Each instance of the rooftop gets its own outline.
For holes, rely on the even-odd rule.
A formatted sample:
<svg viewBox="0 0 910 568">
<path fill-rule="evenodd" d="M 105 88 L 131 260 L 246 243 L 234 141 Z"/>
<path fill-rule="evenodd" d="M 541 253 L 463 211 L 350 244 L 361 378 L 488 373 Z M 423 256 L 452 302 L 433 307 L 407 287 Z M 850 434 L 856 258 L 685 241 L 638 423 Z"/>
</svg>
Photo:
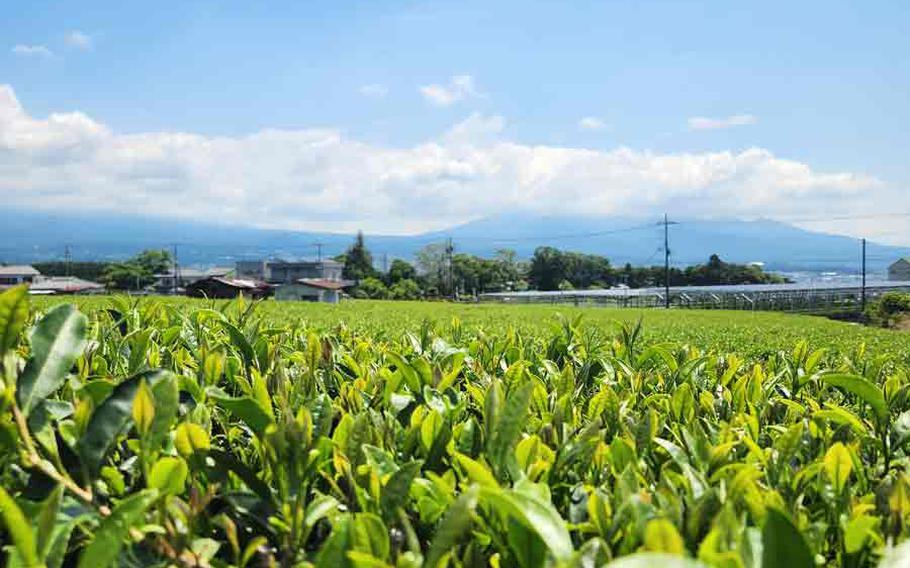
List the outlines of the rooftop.
<svg viewBox="0 0 910 568">
<path fill-rule="evenodd" d="M 308 278 L 298 279 L 297 283 L 317 288 L 329 290 L 339 290 L 352 285 L 353 283 L 349 281 L 339 280 L 320 279 Z"/>
<path fill-rule="evenodd" d="M 40 272 L 30 265 L 9 265 L 7 266 L 0 266 L 0 275 L 12 275 L 39 276 Z"/>
</svg>

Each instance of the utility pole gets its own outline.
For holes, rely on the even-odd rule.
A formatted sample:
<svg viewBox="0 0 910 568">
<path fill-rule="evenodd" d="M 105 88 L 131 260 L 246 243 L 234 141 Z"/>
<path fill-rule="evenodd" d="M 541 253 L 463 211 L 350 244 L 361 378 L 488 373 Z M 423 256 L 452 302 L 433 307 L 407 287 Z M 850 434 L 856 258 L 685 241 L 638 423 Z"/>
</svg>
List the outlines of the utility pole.
<svg viewBox="0 0 910 568">
<path fill-rule="evenodd" d="M 316 247 L 317 253 L 317 259 L 320 263 L 322 260 L 322 248 L 324 244 L 325 243 L 317 242 L 312 244 L 312 246 Z"/>
<path fill-rule="evenodd" d="M 70 277 L 72 275 L 71 272 L 72 257 L 70 247 L 68 244 L 65 247 L 64 257 L 65 259 L 65 273 L 66 277 Z"/>
<path fill-rule="evenodd" d="M 670 281 L 669 260 L 670 252 L 669 247 L 668 228 L 669 224 L 667 214 L 665 213 L 663 222 L 664 228 L 664 241 L 665 263 L 665 308 L 670 309 Z"/>
<path fill-rule="evenodd" d="M 862 313 L 865 313 L 866 305 L 866 240 L 864 237 L 862 240 L 862 274 L 861 297 L 861 305 Z"/>
<path fill-rule="evenodd" d="M 446 275 L 448 291 L 452 296 L 453 300 L 455 298 L 454 281 L 452 258 L 452 254 L 454 249 L 451 237 L 449 237 L 447 241 L 445 252 L 446 254 Z"/>
<path fill-rule="evenodd" d="M 177 296 L 177 291 L 179 286 L 178 265 L 178 249 L 177 244 L 173 244 L 173 285 L 172 294 Z"/>
</svg>

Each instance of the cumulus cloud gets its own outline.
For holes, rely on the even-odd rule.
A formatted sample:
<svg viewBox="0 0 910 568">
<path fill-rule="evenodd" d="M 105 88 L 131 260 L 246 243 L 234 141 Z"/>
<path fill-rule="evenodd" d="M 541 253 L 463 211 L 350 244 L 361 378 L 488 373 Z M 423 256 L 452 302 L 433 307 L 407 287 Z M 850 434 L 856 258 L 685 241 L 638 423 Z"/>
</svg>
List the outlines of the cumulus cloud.
<svg viewBox="0 0 910 568">
<path fill-rule="evenodd" d="M 600 130 L 606 126 L 603 120 L 599 118 L 592 116 L 582 117 L 578 122 L 578 127 L 583 130 Z"/>
<path fill-rule="evenodd" d="M 419 87 L 419 90 L 426 100 L 437 106 L 449 106 L 463 100 L 479 96 L 475 84 L 474 78 L 470 75 L 465 74 L 452 76 L 447 85 L 432 84 Z"/>
<path fill-rule="evenodd" d="M 79 30 L 71 30 L 65 36 L 65 42 L 71 47 L 83 50 L 88 50 L 92 48 L 93 42 L 91 36 Z"/>
<path fill-rule="evenodd" d="M 364 96 L 376 98 L 380 98 L 385 96 L 388 92 L 388 88 L 384 85 L 376 83 L 363 85 L 359 88 L 359 92 Z"/>
<path fill-rule="evenodd" d="M 696 117 L 692 117 L 688 119 L 688 125 L 691 130 L 707 130 L 722 129 L 740 126 L 754 125 L 758 120 L 755 116 L 747 114 L 738 114 L 720 118 Z"/>
<path fill-rule="evenodd" d="M 50 49 L 43 45 L 16 44 L 11 50 L 14 54 L 24 56 L 32 56 L 36 57 L 49 58 L 53 56 L 53 53 Z"/>
<path fill-rule="evenodd" d="M 842 212 L 861 211 L 889 201 L 888 187 L 872 176 L 849 172 L 818 172 L 805 163 L 781 158 L 764 149 L 692 153 L 657 153 L 621 147 L 608 151 L 517 143 L 505 138 L 503 117 L 475 114 L 436 137 L 409 147 L 376 146 L 347 136 L 337 129 L 263 130 L 244 136 L 213 136 L 176 132 L 118 133 L 81 112 L 54 113 L 44 118 L 29 115 L 8 86 L 0 86 L 0 204 L 61 210 L 103 210 L 205 219 L 276 228 L 403 233 L 442 228 L 459 222 L 518 209 L 549 214 L 644 215 L 669 208 L 691 215 L 793 216 L 826 214 L 833 206 Z"/>
</svg>

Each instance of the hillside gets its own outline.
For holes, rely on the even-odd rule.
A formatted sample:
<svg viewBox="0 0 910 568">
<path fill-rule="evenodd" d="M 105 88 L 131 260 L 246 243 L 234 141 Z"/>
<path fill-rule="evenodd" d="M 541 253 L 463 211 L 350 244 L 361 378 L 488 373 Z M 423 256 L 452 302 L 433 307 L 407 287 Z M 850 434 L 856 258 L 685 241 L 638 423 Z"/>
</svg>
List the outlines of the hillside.
<svg viewBox="0 0 910 568">
<path fill-rule="evenodd" d="M 225 265 L 241 258 L 280 257 L 295 258 L 316 256 L 315 243 L 321 243 L 324 255 L 338 255 L 351 242 L 352 235 L 301 231 L 283 231 L 148 217 L 78 213 L 56 214 L 6 209 L 0 211 L 0 226 L 4 227 L 4 237 L 0 245 L 0 262 L 27 262 L 62 258 L 68 245 L 75 260 L 108 260 L 125 258 L 142 249 L 178 246 L 180 259 L 184 264 Z M 529 257 L 537 246 L 548 245 L 563 249 L 606 255 L 615 264 L 659 264 L 662 260 L 663 229 L 655 220 L 630 217 L 597 218 L 511 214 L 474 221 L 447 230 L 413 236 L 366 236 L 377 263 L 386 258 L 409 258 L 424 245 L 451 237 L 458 251 L 487 256 L 502 248 L 514 248 L 520 257 Z M 768 270 L 853 272 L 859 267 L 860 247 L 855 238 L 809 231 L 772 220 L 708 220 L 683 218 L 670 228 L 670 247 L 674 264 L 685 265 L 703 261 L 714 252 L 729 262 L 764 262 Z M 881 273 L 893 259 L 910 254 L 910 249 L 869 243 L 868 250 L 868 270 Z"/>
</svg>

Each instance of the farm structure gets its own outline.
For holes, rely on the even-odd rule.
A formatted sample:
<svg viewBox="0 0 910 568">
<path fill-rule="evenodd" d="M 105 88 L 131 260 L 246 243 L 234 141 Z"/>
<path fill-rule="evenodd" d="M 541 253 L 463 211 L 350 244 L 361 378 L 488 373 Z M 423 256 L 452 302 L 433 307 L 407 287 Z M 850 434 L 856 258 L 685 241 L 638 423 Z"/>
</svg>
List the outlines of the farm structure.
<svg viewBox="0 0 910 568">
<path fill-rule="evenodd" d="M 670 287 L 669 292 L 671 306 L 682 308 L 781 311 L 800 312 L 847 311 L 857 309 L 862 305 L 863 289 L 860 285 L 852 283 L 840 284 L 770 284 Z M 665 288 L 653 288 L 559 291 L 533 291 L 488 293 L 480 295 L 480 302 L 524 303 L 545 303 L 638 308 L 661 307 L 665 305 Z M 869 300 L 889 291 L 910 291 L 910 280 L 898 281 L 879 281 L 866 283 L 864 296 Z"/>
<path fill-rule="evenodd" d="M 75 277 L 42 277 L 35 280 L 29 287 L 29 293 L 32 295 L 69 295 L 102 294 L 105 292 L 105 285 Z"/>
<path fill-rule="evenodd" d="M 353 285 L 353 282 L 338 280 L 314 279 L 303 278 L 294 283 L 280 285 L 276 290 L 275 299 L 281 301 L 307 301 L 329 303 L 338 303 L 341 299 L 343 288 Z"/>
<path fill-rule="evenodd" d="M 234 298 L 242 294 L 246 297 L 252 299 L 258 299 L 270 296 L 273 290 L 272 286 L 258 281 L 243 279 L 237 279 L 213 276 L 189 284 L 186 289 L 186 295 L 193 297 L 201 297 L 213 299 L 223 299 Z"/>
</svg>

